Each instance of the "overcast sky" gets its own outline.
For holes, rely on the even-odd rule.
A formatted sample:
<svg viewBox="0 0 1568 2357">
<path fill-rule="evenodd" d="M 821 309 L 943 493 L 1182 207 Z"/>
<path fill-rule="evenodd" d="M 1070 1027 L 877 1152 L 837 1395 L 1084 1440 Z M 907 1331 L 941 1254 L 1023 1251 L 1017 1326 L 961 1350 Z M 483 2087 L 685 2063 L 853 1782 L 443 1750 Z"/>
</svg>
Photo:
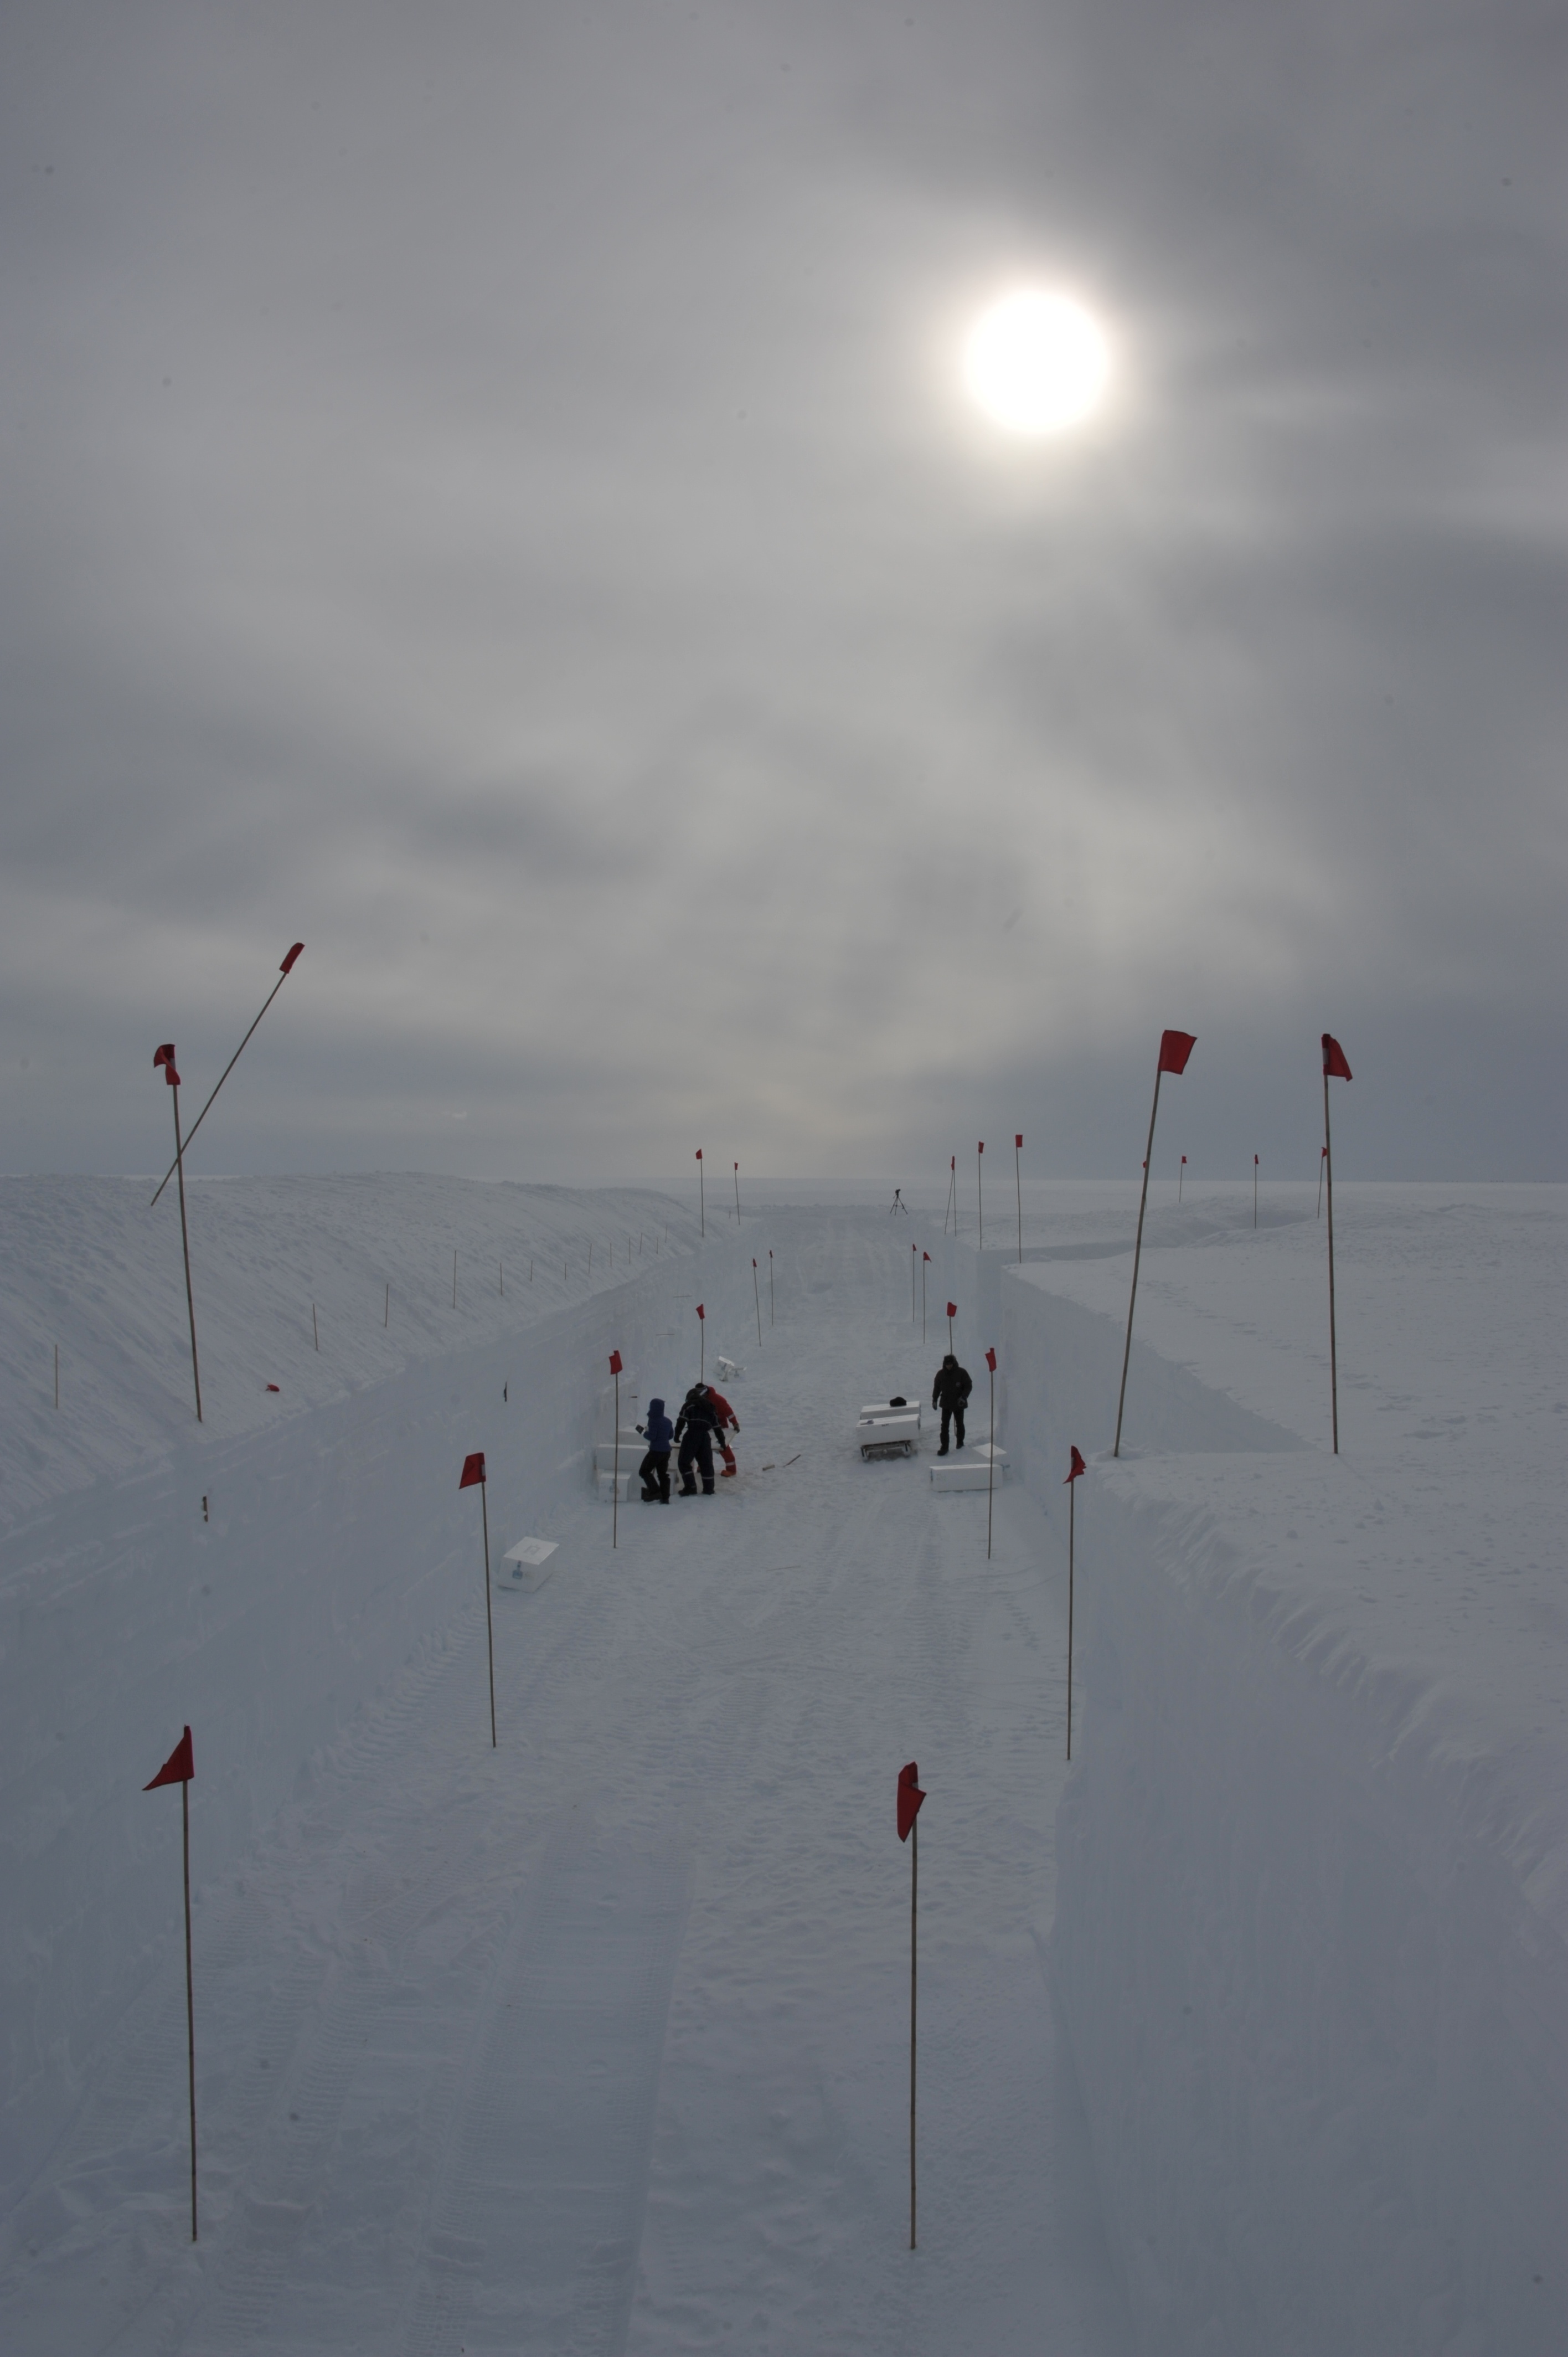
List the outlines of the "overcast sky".
<svg viewBox="0 0 1568 2357">
<path fill-rule="evenodd" d="M 1526 0 L 951 0 L 349 4 L 349 0 L 10 0 L 0 18 L 0 442 L 1 1109 L 7 1170 L 162 1168 L 169 1115 L 152 1049 L 175 1038 L 194 1113 L 297 936 L 308 946 L 202 1135 L 208 1169 L 411 1168 L 584 1181 L 689 1168 L 695 1145 L 758 1172 L 945 1170 L 948 1152 L 1024 1129 L 1034 1175 L 1136 1173 L 1161 1027 L 1199 1035 L 1176 1121 L 1196 1168 L 1315 1171 L 1322 1028 L 1342 1038 L 1357 1077 L 1336 1107 L 1337 1171 L 1411 1178 L 1565 1175 L 1564 706 L 1568 555 L 1568 12 Z M 979 418 L 960 380 L 963 333 L 988 299 L 1019 283 L 1073 288 L 1106 325 L 1112 395 L 1079 433 L 1020 442 Z"/>
</svg>

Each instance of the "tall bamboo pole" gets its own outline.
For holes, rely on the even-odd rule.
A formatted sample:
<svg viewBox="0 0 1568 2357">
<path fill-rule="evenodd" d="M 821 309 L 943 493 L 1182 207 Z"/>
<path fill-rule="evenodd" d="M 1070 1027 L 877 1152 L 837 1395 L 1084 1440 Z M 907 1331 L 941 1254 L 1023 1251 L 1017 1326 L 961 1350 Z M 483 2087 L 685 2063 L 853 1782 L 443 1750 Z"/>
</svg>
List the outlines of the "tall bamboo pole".
<svg viewBox="0 0 1568 2357">
<path fill-rule="evenodd" d="M 1149 1179 L 1150 1164 L 1162 1073 L 1157 1069 L 1143 1176 L 1123 1361 L 1121 1380 L 1116 1431 L 1112 1455 L 1119 1458 L 1133 1314 L 1141 1256 L 1141 1246 Z"/>
<path fill-rule="evenodd" d="M 172 1098 L 176 1140 L 176 1168 L 177 1175 L 183 1255 L 192 1360 L 196 1413 L 198 1421 L 203 1421 L 199 1380 L 199 1361 L 188 1242 L 187 1207 L 183 1176 L 183 1146 L 181 1138 L 178 1099 L 180 1082 L 174 1062 L 174 1051 L 171 1046 L 166 1055 L 162 1049 L 158 1054 L 166 1062 L 166 1077 Z"/>
<path fill-rule="evenodd" d="M 910 1828 L 912 1866 L 911 1894 L 909 2144 L 910 2250 L 917 2248 L 917 2010 L 918 1990 L 917 1954 L 918 1907 L 918 1814 Z"/>
<path fill-rule="evenodd" d="M 1337 1353 L 1332 1162 L 1327 1060 L 1326 1055 L 1323 1080 L 1325 1130 L 1325 1146 L 1321 1160 L 1322 1171 L 1326 1174 L 1331 1378 L 1332 1454 L 1338 1453 L 1337 1370 Z"/>
</svg>

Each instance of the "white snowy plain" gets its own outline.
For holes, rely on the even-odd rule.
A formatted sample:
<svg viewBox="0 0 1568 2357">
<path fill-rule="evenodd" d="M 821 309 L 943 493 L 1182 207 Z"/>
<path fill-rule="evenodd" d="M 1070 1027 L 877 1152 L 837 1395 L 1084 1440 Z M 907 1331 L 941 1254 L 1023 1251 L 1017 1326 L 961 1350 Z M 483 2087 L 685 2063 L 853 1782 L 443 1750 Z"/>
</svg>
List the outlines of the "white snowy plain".
<svg viewBox="0 0 1568 2357">
<path fill-rule="evenodd" d="M 191 1419 L 177 1227 L 131 1181 L 5 1181 L 0 1499 L 0 1729 L 5 1793 L 0 2333 L 8 2351 L 1027 2352 L 1541 2352 L 1568 2345 L 1558 2256 L 1568 2117 L 1568 1628 L 1561 1542 L 1564 1189 L 1339 1189 L 1341 1449 L 1328 1457 L 1322 1234 L 1309 1191 L 1204 1189 L 1151 1215 L 1122 1463 L 1107 1463 L 1135 1199 L 1125 1187 L 1027 1187 L 1020 1271 L 1004 1202 L 980 1254 L 941 1235 L 941 1191 L 908 1222 L 826 1188 L 728 1222 L 657 1195 L 363 1179 L 208 1183 L 191 1206 L 207 1424 Z M 740 1477 L 706 1500 L 610 1510 L 591 1493 L 591 1444 L 611 1431 L 607 1351 L 623 1350 L 622 1424 L 696 1376 L 700 1298 L 708 1352 L 739 1359 Z M 850 1436 L 862 1400 L 929 1389 L 950 1288 L 983 1419 L 985 1344 L 999 1344 L 998 1434 L 1012 1452 L 987 1561 L 985 1495 L 932 1497 L 924 1459 L 863 1466 Z M 177 1796 L 139 1790 L 189 1720 L 202 2239 L 189 2244 Z M 908 1856 L 893 1835 L 893 1779 L 911 1756 L 930 1795 L 921 1818 L 920 2250 L 908 2250 Z M 490 1749 L 479 1519 L 457 1468 L 486 1448 L 492 1558 L 527 1531 L 560 1541 L 548 1585 L 494 1598 L 498 1749 Z M 1082 1446 L 1073 1770 L 1065 1771 L 1067 1444 Z M 1425 2060 L 1450 2031 L 1476 2048 L 1441 2085 Z M 925 1345 L 912 1286 L 931 1251 Z"/>
</svg>

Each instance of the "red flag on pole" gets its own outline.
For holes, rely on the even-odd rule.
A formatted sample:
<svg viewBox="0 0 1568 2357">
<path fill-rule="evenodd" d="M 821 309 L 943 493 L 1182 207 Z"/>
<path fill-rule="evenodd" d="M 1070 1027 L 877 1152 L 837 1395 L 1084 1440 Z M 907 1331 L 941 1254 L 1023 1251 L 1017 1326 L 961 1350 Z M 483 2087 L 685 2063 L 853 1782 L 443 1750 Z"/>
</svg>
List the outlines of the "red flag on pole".
<svg viewBox="0 0 1568 2357">
<path fill-rule="evenodd" d="M 922 1259 L 923 1263 L 929 1263 L 931 1257 L 929 1251 L 922 1251 Z"/>
<path fill-rule="evenodd" d="M 305 945 L 302 942 L 295 942 L 287 952 L 279 970 L 282 974 L 285 975 L 289 974 L 297 958 L 303 952 Z"/>
<path fill-rule="evenodd" d="M 1348 1082 L 1351 1080 L 1352 1074 L 1343 1049 L 1337 1040 L 1331 1035 L 1322 1034 L 1323 1069 L 1326 1075 L 1343 1078 Z"/>
<path fill-rule="evenodd" d="M 1024 1140 L 1022 1134 L 1015 1134 L 1015 1149 L 1021 1149 Z"/>
<path fill-rule="evenodd" d="M 166 1082 L 167 1085 L 177 1087 L 180 1083 L 180 1078 L 175 1064 L 176 1050 L 173 1042 L 159 1046 L 155 1054 L 155 1070 L 161 1066 L 166 1069 Z"/>
<path fill-rule="evenodd" d="M 703 1149 L 697 1149 L 695 1153 L 695 1158 L 700 1162 L 703 1159 Z"/>
<path fill-rule="evenodd" d="M 618 1375 L 623 1370 L 623 1359 L 618 1349 L 610 1353 L 609 1363 L 611 1375 Z"/>
<path fill-rule="evenodd" d="M 143 1789 L 149 1792 L 161 1786 L 189 1781 L 194 1774 L 191 1730 L 188 1724 L 184 1729 L 181 1738 L 156 1774 Z"/>
<path fill-rule="evenodd" d="M 1070 1447 L 1070 1469 L 1063 1485 L 1069 1484 L 1087 1472 L 1087 1465 L 1076 1445 Z"/>
<path fill-rule="evenodd" d="M 988 1348 L 985 1353 L 986 1361 L 988 1368 L 993 1373 L 996 1371 L 997 1363 L 996 1354 L 993 1348 Z"/>
<path fill-rule="evenodd" d="M 958 1308 L 955 1303 L 949 1301 L 946 1308 L 946 1315 L 950 1320 L 958 1315 Z"/>
<path fill-rule="evenodd" d="M 698 1318 L 705 1322 L 705 1308 L 703 1304 L 700 1303 L 696 1306 L 696 1314 Z"/>
<path fill-rule="evenodd" d="M 1157 1071 L 1180 1075 L 1184 1072 L 1192 1049 L 1196 1043 L 1196 1035 L 1188 1035 L 1179 1030 L 1166 1029 L 1162 1035 Z"/>
<path fill-rule="evenodd" d="M 927 1795 L 918 1785 L 918 1765 L 912 1760 L 898 1772 L 897 1795 L 898 1839 L 903 1842 L 908 1839 L 920 1808 Z"/>
<path fill-rule="evenodd" d="M 469 1454 L 465 1459 L 459 1483 L 460 1489 L 478 1484 L 482 1485 L 486 1480 L 485 1457 L 483 1451 Z"/>
</svg>

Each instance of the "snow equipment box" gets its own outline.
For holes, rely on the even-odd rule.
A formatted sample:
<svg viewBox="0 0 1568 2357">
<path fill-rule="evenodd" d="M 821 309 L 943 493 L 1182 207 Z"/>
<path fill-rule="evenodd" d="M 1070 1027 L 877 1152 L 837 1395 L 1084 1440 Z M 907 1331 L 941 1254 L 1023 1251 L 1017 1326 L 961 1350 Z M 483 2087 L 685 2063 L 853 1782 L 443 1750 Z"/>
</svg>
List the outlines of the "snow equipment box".
<svg viewBox="0 0 1568 2357">
<path fill-rule="evenodd" d="M 918 1447 L 921 1430 L 920 1402 L 898 1398 L 861 1406 L 854 1436 L 864 1460 L 897 1455 L 911 1456 Z"/>
</svg>

